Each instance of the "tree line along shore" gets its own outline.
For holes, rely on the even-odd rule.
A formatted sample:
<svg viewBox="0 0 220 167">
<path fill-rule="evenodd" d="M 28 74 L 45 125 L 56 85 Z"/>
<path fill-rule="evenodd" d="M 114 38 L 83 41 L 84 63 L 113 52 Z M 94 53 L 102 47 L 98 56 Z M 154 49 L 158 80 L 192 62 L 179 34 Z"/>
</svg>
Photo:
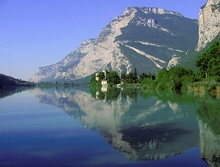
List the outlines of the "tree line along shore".
<svg viewBox="0 0 220 167">
<path fill-rule="evenodd" d="M 173 67 L 168 70 L 164 68 L 155 74 L 146 74 L 144 73 L 139 76 L 138 77 L 136 68 L 134 68 L 134 71 L 127 74 L 123 73 L 119 76 L 116 71 L 109 71 L 105 70 L 92 75 L 89 84 L 92 89 L 100 89 L 104 86 L 106 90 L 109 87 L 139 87 L 142 89 L 167 90 L 178 91 L 186 92 L 184 91 L 193 92 L 209 92 L 213 93 L 220 92 L 220 42 L 214 41 L 207 50 L 202 53 L 197 59 L 195 63 L 196 70 L 188 69 L 178 66 Z M 0 88 L 9 87 L 21 87 L 38 86 L 42 87 L 61 86 L 78 86 L 78 84 L 70 83 L 60 83 L 59 84 L 57 80 L 56 83 L 42 82 L 37 84 L 35 83 L 25 81 L 4 75 L 0 73 Z"/>
<path fill-rule="evenodd" d="M 164 68 L 155 74 L 146 74 L 144 73 L 139 76 L 138 77 L 136 67 L 133 72 L 127 73 L 129 74 L 122 73 L 120 78 L 116 71 L 112 71 L 108 72 L 107 70 L 91 75 L 90 86 L 93 89 L 100 89 L 103 85 L 103 81 L 106 81 L 108 87 L 115 87 L 116 85 L 122 87 L 139 87 L 142 89 L 168 90 L 186 92 L 184 91 L 190 92 L 194 91 L 195 92 L 220 92 L 220 43 L 216 41 L 211 44 L 209 48 L 198 57 L 195 63 L 196 70 L 188 69 L 178 66 L 173 67 L 168 70 Z"/>
</svg>

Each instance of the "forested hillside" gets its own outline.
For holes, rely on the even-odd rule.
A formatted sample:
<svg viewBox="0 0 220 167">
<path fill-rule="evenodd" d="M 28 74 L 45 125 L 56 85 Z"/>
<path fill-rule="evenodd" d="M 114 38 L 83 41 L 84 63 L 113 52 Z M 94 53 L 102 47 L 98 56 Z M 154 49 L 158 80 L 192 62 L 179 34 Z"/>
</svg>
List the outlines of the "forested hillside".
<svg viewBox="0 0 220 167">
<path fill-rule="evenodd" d="M 34 84 L 30 82 L 24 81 L 20 79 L 16 79 L 12 77 L 4 75 L 5 74 L 0 74 L 0 88 L 5 87 L 15 87 L 20 86 L 18 87 L 23 86 L 34 86 Z"/>
</svg>

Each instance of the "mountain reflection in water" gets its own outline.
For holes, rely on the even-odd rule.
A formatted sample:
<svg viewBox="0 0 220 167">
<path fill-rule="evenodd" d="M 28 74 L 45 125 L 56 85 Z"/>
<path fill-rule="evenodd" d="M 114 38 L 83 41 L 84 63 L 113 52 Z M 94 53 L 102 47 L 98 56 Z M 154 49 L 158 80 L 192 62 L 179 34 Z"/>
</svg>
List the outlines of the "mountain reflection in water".
<svg viewBox="0 0 220 167">
<path fill-rule="evenodd" d="M 38 143 L 39 139 L 44 140 L 41 145 L 48 145 L 46 137 L 40 138 L 46 132 L 41 130 L 42 125 L 38 125 L 39 121 L 47 120 L 48 117 L 44 118 L 40 113 L 26 112 L 25 106 L 34 111 L 38 106 L 43 107 L 37 103 L 33 103 L 33 99 L 29 101 L 27 95 L 31 92 L 37 98 L 40 103 L 48 104 L 57 107 L 58 111 L 64 111 L 76 120 L 85 128 L 93 130 L 92 134 L 100 141 L 102 141 L 99 135 L 117 151 L 110 152 L 117 157 L 122 153 L 123 161 L 126 159 L 125 165 L 145 164 L 143 160 L 155 160 L 164 159 L 160 161 L 146 161 L 157 166 L 163 164 L 178 166 L 199 166 L 220 167 L 220 110 L 219 106 L 220 102 L 219 94 L 211 95 L 195 93 L 191 95 L 184 94 L 182 95 L 169 92 L 153 92 L 141 91 L 138 89 L 110 89 L 106 92 L 95 91 L 91 90 L 87 87 L 83 88 L 64 88 L 59 87 L 55 88 L 45 89 L 36 88 L 26 91 L 18 89 L 1 89 L 0 96 L 2 104 L 2 130 L 1 139 L 4 144 L 1 145 L 1 157 L 0 164 L 9 162 L 7 157 L 20 158 L 26 159 L 28 157 L 20 157 L 15 154 L 17 149 L 20 155 L 20 149 L 31 146 L 31 150 L 39 149 L 39 145 L 28 145 L 33 139 Z M 88 135 L 86 139 L 88 143 L 77 155 L 83 159 L 86 147 L 95 147 L 90 139 L 91 135 Z M 67 150 L 69 150 L 69 144 L 74 146 L 74 142 L 83 138 L 73 136 L 72 140 L 66 146 L 64 141 L 68 138 L 58 138 Z M 51 124 L 51 128 L 56 131 L 62 134 L 62 125 L 55 125 Z M 77 161 L 78 165 L 83 163 L 77 158 L 72 159 L 72 153 L 64 156 L 71 157 L 71 163 Z M 88 131 L 80 127 L 80 129 L 70 129 L 77 133 L 81 131 Z M 51 153 L 57 148 L 56 142 L 52 142 L 54 147 L 50 148 Z M 102 146 L 100 152 L 97 156 L 102 155 L 106 148 Z M 55 117 L 55 122 L 67 119 Z M 19 146 L 10 140 L 18 140 Z M 39 127 L 40 134 L 36 134 L 37 127 Z M 24 129 L 31 130 L 26 133 L 22 133 Z M 30 123 L 30 129 L 26 127 L 26 123 Z M 57 140 L 56 138 L 50 138 L 50 142 Z M 50 163 L 46 156 L 44 162 Z M 36 114 L 40 116 L 34 120 Z M 42 149 L 42 156 L 46 149 Z M 18 105 L 18 110 L 13 107 Z M 19 105 L 24 103 L 24 108 Z M 94 148 L 89 151 L 94 153 Z M 17 93 L 21 95 L 12 96 Z M 12 97 L 6 99 L 7 95 Z M 32 135 L 32 128 L 35 128 Z M 70 149 L 75 154 L 75 150 Z M 55 160 L 51 158 L 51 163 Z M 107 162 L 112 160 L 110 157 Z M 29 113 L 25 116 L 23 113 Z M 14 130 L 16 133 L 10 133 Z M 79 142 L 83 144 L 84 140 Z M 23 154 L 29 156 L 26 152 Z M 31 165 L 32 159 L 29 159 Z M 31 103 L 27 104 L 26 100 Z M 116 164 L 121 162 L 120 159 Z M 52 111 L 57 109 L 49 109 Z M 33 125 L 31 123 L 34 119 Z"/>
<path fill-rule="evenodd" d="M 90 93 L 89 88 L 84 90 L 67 88 L 65 89 L 60 88 L 58 89 L 35 89 L 31 92 L 38 98 L 40 102 L 50 104 L 62 108 L 70 115 L 76 119 L 86 128 L 94 129 L 99 131 L 104 140 L 111 144 L 115 149 L 123 153 L 129 160 L 143 160 L 162 159 L 183 153 L 187 149 L 199 146 L 199 127 L 195 111 L 199 108 L 196 102 L 187 103 L 181 100 L 181 96 L 177 94 L 173 95 L 176 100 L 165 100 L 154 95 L 145 99 L 139 94 L 139 91 L 131 91 L 134 93 L 123 91 L 115 94 L 115 97 L 112 97 L 112 93 L 105 93 L 99 92 L 99 96 Z M 110 94 L 111 98 L 105 97 Z M 97 98 L 101 96 L 101 100 Z"/>
</svg>

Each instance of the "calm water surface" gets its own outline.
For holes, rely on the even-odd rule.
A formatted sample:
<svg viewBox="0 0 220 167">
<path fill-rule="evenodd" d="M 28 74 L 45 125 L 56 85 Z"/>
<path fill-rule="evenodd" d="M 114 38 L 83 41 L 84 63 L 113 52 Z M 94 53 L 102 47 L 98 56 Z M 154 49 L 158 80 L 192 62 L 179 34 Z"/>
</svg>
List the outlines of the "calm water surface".
<svg viewBox="0 0 220 167">
<path fill-rule="evenodd" d="M 220 122 L 220 98 L 217 96 L 178 95 L 164 92 L 160 93 L 145 92 L 141 92 L 137 90 L 113 90 L 105 93 L 92 91 L 88 88 L 58 88 L 44 89 L 37 88 L 18 92 L 12 91 L 0 90 L 0 167 L 23 167 L 27 166 L 36 167 L 41 167 L 48 166 L 59 167 L 116 166 L 136 166 L 159 167 L 163 166 L 172 167 L 220 167 L 220 128 L 218 127 Z"/>
</svg>

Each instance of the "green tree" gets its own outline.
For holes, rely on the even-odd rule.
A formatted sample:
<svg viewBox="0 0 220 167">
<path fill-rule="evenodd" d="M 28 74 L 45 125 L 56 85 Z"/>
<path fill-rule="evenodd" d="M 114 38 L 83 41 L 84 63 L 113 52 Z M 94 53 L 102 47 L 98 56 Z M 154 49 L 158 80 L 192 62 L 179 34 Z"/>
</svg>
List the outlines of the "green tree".
<svg viewBox="0 0 220 167">
<path fill-rule="evenodd" d="M 143 79 L 147 78 L 151 78 L 149 79 L 155 80 L 155 75 L 150 74 L 152 73 L 147 74 L 143 73 L 140 75 L 140 83 Z"/>
<path fill-rule="evenodd" d="M 167 71 L 164 67 L 162 70 L 156 73 L 156 85 L 157 83 L 156 89 L 164 90 L 167 89 L 171 89 L 172 85 L 172 83 L 170 79 L 169 78 L 169 74 L 168 69 Z"/>
<path fill-rule="evenodd" d="M 137 80 L 138 77 L 137 76 L 137 70 L 135 66 L 134 72 L 134 76 Z"/>
<path fill-rule="evenodd" d="M 96 81 L 96 74 L 92 74 L 91 76 L 90 83 L 90 87 L 94 89 L 98 89 L 101 88 L 101 82 L 100 78 L 99 81 Z M 101 73 L 100 75 L 102 76 Z M 98 76 L 99 76 L 99 75 L 98 74 Z"/>
<path fill-rule="evenodd" d="M 186 79 L 186 76 L 191 76 L 193 74 L 192 70 L 187 70 L 180 66 L 174 66 L 176 67 L 172 67 L 169 71 L 169 75 L 171 82 L 172 80 L 173 85 L 173 89 L 178 90 L 180 90 L 182 88 L 184 79 Z"/>
<path fill-rule="evenodd" d="M 135 83 L 139 82 L 138 81 L 137 71 L 135 67 L 134 72 L 132 72 L 128 73 L 125 77 L 125 82 L 129 84 Z"/>
<path fill-rule="evenodd" d="M 196 66 L 199 70 L 197 74 L 198 77 L 199 75 L 199 78 L 205 78 L 213 76 L 220 76 L 220 43 L 216 41 L 210 46 L 210 48 L 206 50 L 207 51 L 201 54 L 203 55 L 200 56 L 196 62 Z"/>
<path fill-rule="evenodd" d="M 90 80 L 90 84 L 95 82 L 96 81 L 95 76 L 96 78 L 95 74 L 92 74 Z"/>
<path fill-rule="evenodd" d="M 120 79 L 116 71 L 111 71 L 113 72 L 109 72 L 107 75 L 107 78 L 106 76 L 109 85 L 112 86 L 116 84 L 119 84 L 120 83 Z"/>
<path fill-rule="evenodd" d="M 194 80 L 194 75 L 193 71 L 189 69 L 187 70 L 180 66 L 174 66 L 176 67 L 172 67 L 169 71 L 165 69 L 163 69 L 156 74 L 156 77 L 157 89 L 162 89 L 162 90 L 166 89 L 175 90 L 180 90 L 184 84 L 186 84 Z"/>
<path fill-rule="evenodd" d="M 149 78 L 145 78 L 141 80 L 140 84 L 142 89 L 151 89 L 155 88 L 155 81 L 148 77 Z"/>
<path fill-rule="evenodd" d="M 124 79 L 126 78 L 126 74 L 125 73 L 121 73 L 121 79 L 125 80 Z"/>
<path fill-rule="evenodd" d="M 105 77 L 105 76 L 104 72 L 99 72 L 98 75 L 99 81 L 103 80 Z"/>
<path fill-rule="evenodd" d="M 168 69 L 167 71 L 164 67 L 162 70 L 156 73 L 156 77 L 157 81 L 165 81 L 169 80 Z"/>
</svg>

